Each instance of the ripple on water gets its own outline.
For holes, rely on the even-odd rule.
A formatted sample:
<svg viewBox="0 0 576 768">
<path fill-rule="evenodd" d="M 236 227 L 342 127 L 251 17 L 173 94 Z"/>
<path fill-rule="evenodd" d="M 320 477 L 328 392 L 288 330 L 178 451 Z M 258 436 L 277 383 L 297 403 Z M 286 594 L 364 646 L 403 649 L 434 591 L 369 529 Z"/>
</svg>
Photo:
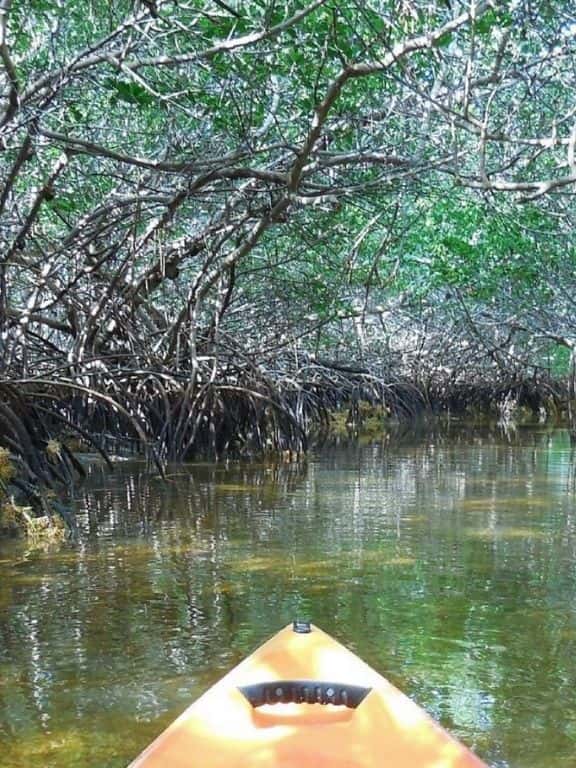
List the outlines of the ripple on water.
<svg viewBox="0 0 576 768">
<path fill-rule="evenodd" d="M 112 478 L 99 474 L 97 489 L 87 490 L 82 542 L 32 552 L 23 542 L 3 544 L 0 550 L 0 761 L 2 768 L 122 768 L 191 700 L 272 633 L 297 615 L 311 618 L 392 679 L 469 743 L 481 746 L 491 765 L 556 768 L 574 765 L 574 669 L 576 568 L 569 461 L 547 461 L 549 446 L 568 443 L 566 435 L 536 433 L 530 438 L 542 448 L 495 445 L 493 436 L 464 432 L 382 447 L 329 449 L 304 466 L 222 466 L 174 467 L 168 486 L 134 466 L 120 465 Z"/>
<path fill-rule="evenodd" d="M 548 540 L 551 536 L 550 532 L 539 529 L 526 527 L 510 527 L 497 527 L 495 528 L 489 527 L 481 529 L 473 528 L 466 528 L 465 531 L 468 538 L 483 540 L 491 540 L 534 539 Z"/>
</svg>

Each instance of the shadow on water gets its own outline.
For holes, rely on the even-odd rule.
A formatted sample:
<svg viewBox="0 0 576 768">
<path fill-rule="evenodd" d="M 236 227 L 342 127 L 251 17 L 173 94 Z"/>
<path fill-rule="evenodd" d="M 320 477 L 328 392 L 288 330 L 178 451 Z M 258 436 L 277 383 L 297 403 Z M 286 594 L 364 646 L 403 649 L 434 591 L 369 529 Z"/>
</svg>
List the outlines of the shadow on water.
<svg viewBox="0 0 576 768">
<path fill-rule="evenodd" d="M 112 476 L 93 464 L 79 519 L 83 534 L 79 542 L 32 550 L 18 542 L 0 546 L 0 739 L 3 768 L 75 766 L 121 768 L 192 699 L 294 615 L 308 615 L 396 683 L 496 767 L 557 768 L 574 764 L 576 748 L 576 665 L 576 510 L 574 460 L 567 433 L 542 427 L 518 429 L 512 437 L 494 429 L 451 424 L 374 440 L 369 444 L 327 445 L 304 462 L 171 466 L 167 485 L 136 463 L 124 462 Z"/>
</svg>

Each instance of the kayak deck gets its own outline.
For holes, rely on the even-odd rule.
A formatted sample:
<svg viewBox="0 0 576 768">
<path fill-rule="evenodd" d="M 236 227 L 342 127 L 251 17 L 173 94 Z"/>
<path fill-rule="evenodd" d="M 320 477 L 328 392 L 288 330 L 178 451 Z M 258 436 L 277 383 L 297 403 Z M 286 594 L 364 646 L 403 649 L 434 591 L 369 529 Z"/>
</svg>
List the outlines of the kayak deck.
<svg viewBox="0 0 576 768">
<path fill-rule="evenodd" d="M 441 728 L 417 705 L 355 655 L 318 628 L 304 625 L 298 632 L 290 624 L 248 657 L 198 699 L 133 762 L 129 768 L 297 768 L 444 768 L 487 768 L 483 762 Z"/>
</svg>

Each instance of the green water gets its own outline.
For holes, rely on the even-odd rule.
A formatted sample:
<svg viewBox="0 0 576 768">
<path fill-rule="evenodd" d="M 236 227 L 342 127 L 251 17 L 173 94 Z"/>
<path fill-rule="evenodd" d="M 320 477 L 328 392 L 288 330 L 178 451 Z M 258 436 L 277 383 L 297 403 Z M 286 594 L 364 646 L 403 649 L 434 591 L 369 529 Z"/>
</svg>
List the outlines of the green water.
<svg viewBox="0 0 576 768">
<path fill-rule="evenodd" d="M 516 768 L 558 768 L 576 765 L 576 462 L 567 433 L 539 428 L 508 433 L 456 427 L 446 430 L 400 434 L 374 445 L 328 447 L 301 463 L 175 467 L 166 486 L 136 464 L 120 464 L 113 476 L 95 466 L 81 505 L 81 541 L 42 549 L 9 542 L 0 546 L 0 767 L 5 768 L 122 768 L 195 697 L 268 636 L 296 616 L 310 617 L 396 683 L 493 766 Z"/>
</svg>

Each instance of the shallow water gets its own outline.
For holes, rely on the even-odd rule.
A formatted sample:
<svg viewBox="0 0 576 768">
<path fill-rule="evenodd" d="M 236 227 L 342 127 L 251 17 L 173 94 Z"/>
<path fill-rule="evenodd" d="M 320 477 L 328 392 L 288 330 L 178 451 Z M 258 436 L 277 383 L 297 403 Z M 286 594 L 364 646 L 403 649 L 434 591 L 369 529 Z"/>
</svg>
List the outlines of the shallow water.
<svg viewBox="0 0 576 768">
<path fill-rule="evenodd" d="M 311 618 L 397 684 L 493 766 L 519 768 L 563 768 L 576 765 L 576 464 L 566 431 L 537 428 L 508 433 L 454 426 L 449 429 L 408 432 L 374 444 L 329 446 L 304 462 L 181 466 L 171 468 L 168 485 L 147 474 L 142 464 L 119 464 L 113 476 L 94 466 L 81 506 L 82 540 L 41 549 L 12 542 L 0 544 L 0 767 L 5 768 L 122 768 L 196 696 L 295 615 Z"/>
</svg>

